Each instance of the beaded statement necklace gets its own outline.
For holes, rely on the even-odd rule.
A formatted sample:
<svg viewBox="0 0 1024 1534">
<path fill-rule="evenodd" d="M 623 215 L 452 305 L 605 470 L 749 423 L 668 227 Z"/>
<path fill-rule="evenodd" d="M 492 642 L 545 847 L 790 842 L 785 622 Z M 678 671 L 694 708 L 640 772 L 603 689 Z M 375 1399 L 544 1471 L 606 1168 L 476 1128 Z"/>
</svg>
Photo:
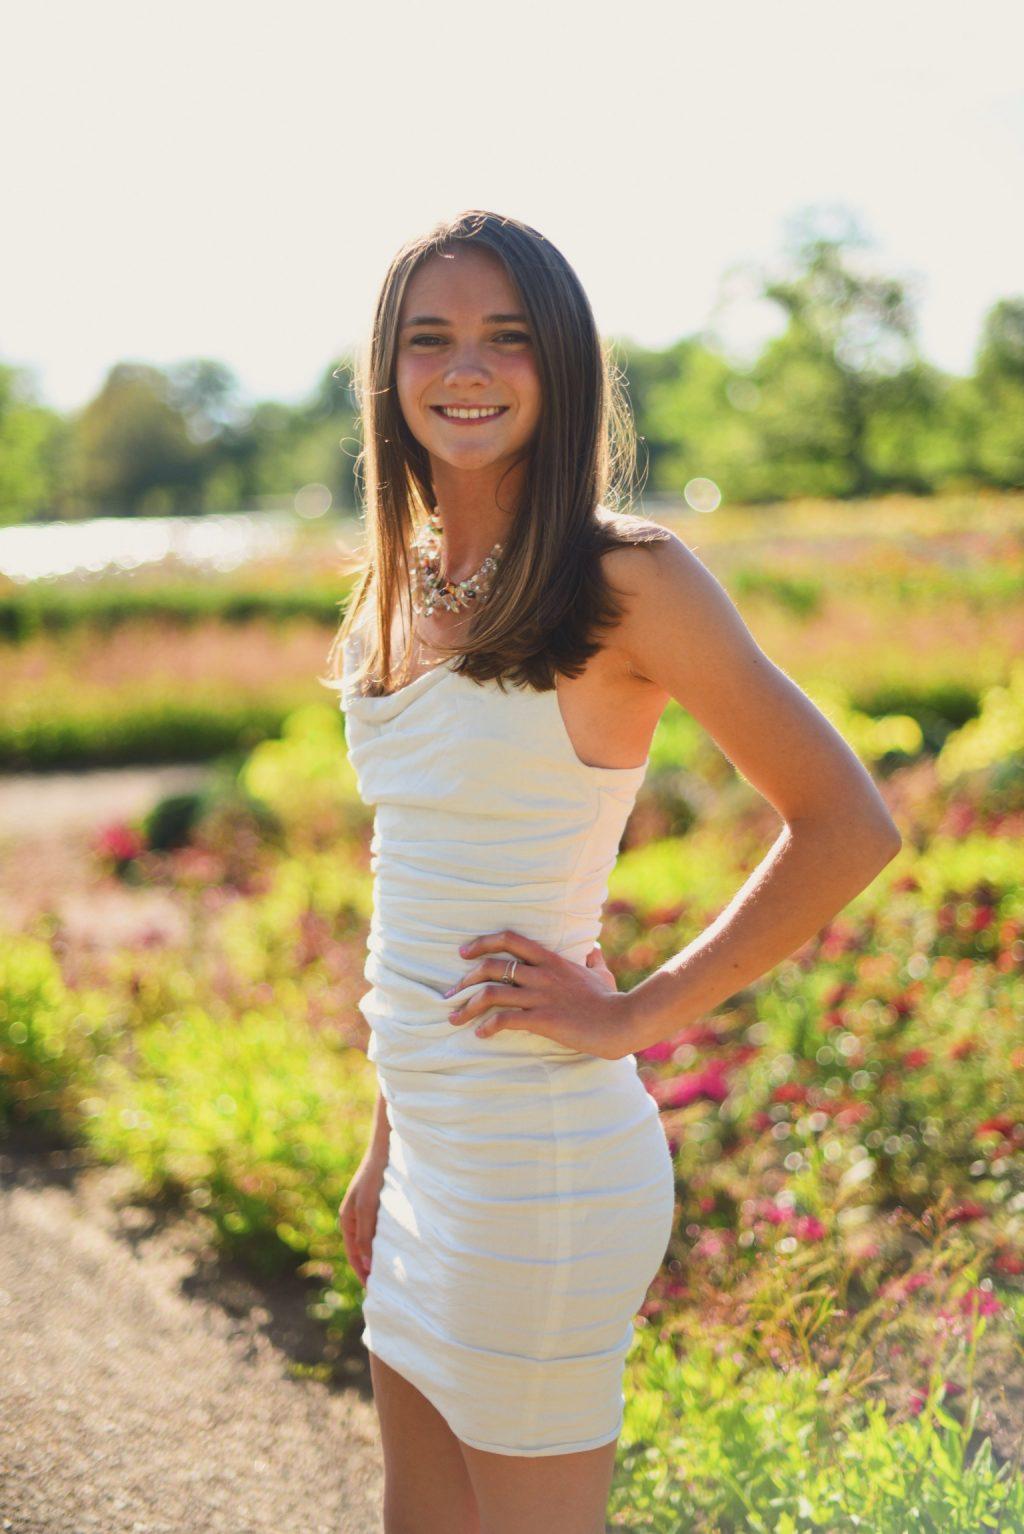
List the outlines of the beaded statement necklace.
<svg viewBox="0 0 1024 1534">
<path fill-rule="evenodd" d="M 476 573 L 456 583 L 442 576 L 440 569 L 442 524 L 435 509 L 429 513 L 428 523 L 412 542 L 415 551 L 413 608 L 417 613 L 429 615 L 439 606 L 450 612 L 466 609 L 488 593 L 497 569 L 503 544 L 496 542 Z"/>
</svg>

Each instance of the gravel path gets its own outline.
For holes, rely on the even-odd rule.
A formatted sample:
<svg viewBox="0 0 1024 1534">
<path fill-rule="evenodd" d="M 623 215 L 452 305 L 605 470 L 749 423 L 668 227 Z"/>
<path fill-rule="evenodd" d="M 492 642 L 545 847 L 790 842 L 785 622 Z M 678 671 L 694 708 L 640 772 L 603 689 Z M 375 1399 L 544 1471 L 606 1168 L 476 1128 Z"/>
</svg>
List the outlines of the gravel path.
<svg viewBox="0 0 1024 1534">
<path fill-rule="evenodd" d="M 310 1296 L 297 1278 L 266 1283 L 215 1258 L 198 1219 L 137 1203 L 125 1169 L 82 1166 L 80 1152 L 38 1144 L 21 1134 L 0 1146 L 0 1529 L 15 1534 L 273 1534 L 292 1528 L 307 1534 L 379 1534 L 381 1487 L 379 1440 L 364 1351 L 337 1366 L 350 1385 L 296 1377 L 295 1367 L 323 1359 L 323 1334 L 304 1312 Z"/>
</svg>

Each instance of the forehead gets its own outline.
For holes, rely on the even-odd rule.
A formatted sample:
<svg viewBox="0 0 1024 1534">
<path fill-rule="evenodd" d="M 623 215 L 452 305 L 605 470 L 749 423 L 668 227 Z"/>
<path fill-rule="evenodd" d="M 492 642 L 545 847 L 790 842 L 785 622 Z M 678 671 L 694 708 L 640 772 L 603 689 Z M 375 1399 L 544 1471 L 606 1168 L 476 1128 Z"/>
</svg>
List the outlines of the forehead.
<svg viewBox="0 0 1024 1534">
<path fill-rule="evenodd" d="M 409 279 L 402 302 L 400 320 L 420 312 L 453 319 L 459 317 L 475 319 L 494 309 L 516 307 L 519 295 L 501 259 L 491 250 L 475 247 L 454 246 L 451 252 L 435 252 L 424 260 Z"/>
</svg>

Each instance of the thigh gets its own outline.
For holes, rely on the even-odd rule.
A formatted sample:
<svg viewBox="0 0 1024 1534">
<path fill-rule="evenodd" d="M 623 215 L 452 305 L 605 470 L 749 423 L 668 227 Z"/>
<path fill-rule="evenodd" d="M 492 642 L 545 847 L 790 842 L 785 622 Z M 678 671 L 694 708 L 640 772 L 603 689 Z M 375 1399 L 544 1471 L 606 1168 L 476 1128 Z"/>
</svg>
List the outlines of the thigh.
<svg viewBox="0 0 1024 1534">
<path fill-rule="evenodd" d="M 482 1534 L 605 1534 L 607 1506 L 615 1464 L 617 1439 L 595 1449 L 563 1454 L 540 1456 L 504 1455 L 461 1445 L 480 1512 Z"/>
<path fill-rule="evenodd" d="M 380 1424 L 384 1465 L 384 1534 L 480 1534 L 480 1522 L 475 1498 L 460 1443 L 439 1411 L 408 1380 L 368 1349 L 374 1398 Z"/>
</svg>

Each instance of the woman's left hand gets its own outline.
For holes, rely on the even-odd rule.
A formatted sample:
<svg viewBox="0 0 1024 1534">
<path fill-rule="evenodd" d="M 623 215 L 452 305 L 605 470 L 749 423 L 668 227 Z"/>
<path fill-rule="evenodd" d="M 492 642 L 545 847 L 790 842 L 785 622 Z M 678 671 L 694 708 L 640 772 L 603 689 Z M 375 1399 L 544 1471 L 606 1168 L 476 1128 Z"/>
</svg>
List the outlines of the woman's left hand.
<svg viewBox="0 0 1024 1534">
<path fill-rule="evenodd" d="M 508 929 L 474 938 L 459 948 L 463 957 L 481 958 L 446 994 L 452 996 L 468 985 L 488 982 L 449 1017 L 454 1027 L 469 1023 L 489 1009 L 499 1008 L 474 1030 L 484 1038 L 506 1029 L 537 1033 L 571 1049 L 612 1060 L 623 1056 L 624 1010 L 628 993 L 618 993 L 615 979 L 596 944 L 583 965 L 562 956 L 534 940 Z M 513 983 L 502 982 L 510 957 L 517 959 Z"/>
</svg>

